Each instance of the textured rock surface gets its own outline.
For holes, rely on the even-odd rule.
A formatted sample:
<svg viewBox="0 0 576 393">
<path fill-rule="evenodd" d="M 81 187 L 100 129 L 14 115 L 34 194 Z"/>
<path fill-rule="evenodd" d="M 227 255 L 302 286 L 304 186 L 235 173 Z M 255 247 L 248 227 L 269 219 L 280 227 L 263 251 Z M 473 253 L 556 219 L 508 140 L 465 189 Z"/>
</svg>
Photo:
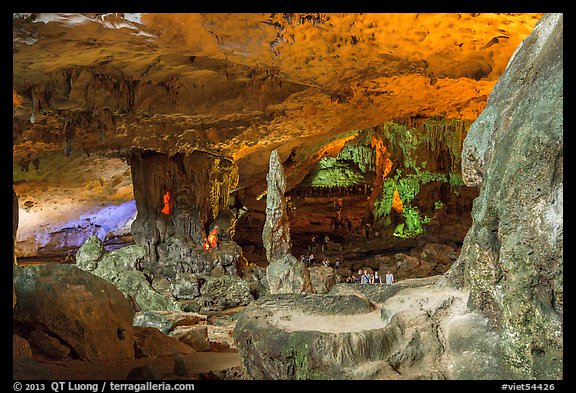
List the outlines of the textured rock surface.
<svg viewBox="0 0 576 393">
<path fill-rule="evenodd" d="M 244 306 L 250 303 L 253 299 L 250 290 L 248 282 L 235 275 L 223 275 L 216 277 L 208 277 L 205 283 L 201 286 L 200 291 L 201 296 L 198 301 L 201 305 L 201 311 L 218 310 L 222 310 L 239 306 Z"/>
<path fill-rule="evenodd" d="M 206 324 L 207 320 L 205 315 L 189 312 L 166 311 L 158 310 L 149 310 L 149 311 L 136 312 L 134 319 L 134 326 L 154 327 L 162 332 L 162 333 L 167 334 L 178 326 L 184 326 L 200 324 Z"/>
<path fill-rule="evenodd" d="M 19 220 L 19 208 L 18 197 L 14 189 L 13 190 L 13 222 L 12 220 L 13 228 L 12 230 L 13 234 L 13 260 L 15 264 L 16 262 L 16 237 L 18 228 Z"/>
<path fill-rule="evenodd" d="M 494 333 L 490 331 L 485 317 L 467 308 L 468 293 L 437 284 L 438 276 L 431 279 L 406 280 L 402 285 L 369 285 L 339 284 L 332 289 L 341 294 L 315 295 L 281 294 L 268 296 L 249 305 L 239 317 L 233 334 L 242 358 L 245 375 L 253 379 L 498 379 L 503 377 L 499 370 L 499 360 L 496 354 Z M 365 306 L 360 308 L 358 302 L 364 302 Z"/>
<path fill-rule="evenodd" d="M 149 150 L 171 155 L 180 152 L 204 151 L 232 159 L 240 170 L 239 185 L 254 197 L 264 191 L 269 153 L 276 148 L 283 159 L 293 154 L 293 178 L 302 179 L 326 152 L 335 157 L 350 134 L 393 120 L 408 122 L 434 118 L 473 121 L 484 108 L 488 95 L 516 47 L 530 32 L 541 14 L 479 13 L 359 13 L 302 14 L 280 13 L 239 14 L 15 14 L 13 20 L 13 118 L 14 188 L 22 201 L 34 204 L 29 211 L 20 210 L 26 218 L 19 245 L 22 255 L 35 255 L 48 250 L 41 248 L 55 231 L 58 245 L 78 246 L 91 234 L 106 236 L 108 223 L 91 218 L 95 228 L 84 227 L 82 237 L 73 235 L 78 223 L 69 223 L 88 210 L 134 200 L 127 161 L 132 149 Z"/>
<path fill-rule="evenodd" d="M 189 272 L 196 273 L 209 272 L 216 266 L 221 266 L 229 274 L 237 274 L 237 263 L 241 251 L 231 240 L 234 223 L 228 209 L 228 193 L 238 184 L 238 171 L 236 165 L 229 159 L 198 151 L 189 154 L 179 153 L 171 157 L 165 154 L 135 151 L 130 159 L 136 204 L 138 213 L 131 227 L 135 242 L 146 249 L 143 265 L 155 274 L 174 278 L 177 272 Z M 221 243 L 220 248 L 226 248 L 226 253 L 218 249 L 207 251 L 202 248 L 208 233 L 215 224 L 218 219 L 221 227 L 219 234 Z M 163 200 L 167 196 L 170 201 Z"/>
<path fill-rule="evenodd" d="M 91 237 L 77 250 L 77 263 L 80 268 L 108 281 L 118 288 L 126 297 L 133 300 L 136 304 L 137 311 L 144 310 L 181 310 L 182 306 L 168 293 L 160 293 L 151 286 L 143 272 L 136 269 L 145 254 L 145 249 L 137 245 L 132 245 L 120 248 L 110 252 L 105 251 L 100 240 L 96 237 Z"/>
<path fill-rule="evenodd" d="M 32 353 L 30 345 L 28 341 L 16 334 L 13 334 L 13 360 L 24 358 L 28 359 L 32 357 Z"/>
<path fill-rule="evenodd" d="M 491 94 L 486 108 L 472 126 L 465 141 L 462 156 L 464 181 L 471 185 L 481 185 L 480 194 L 473 206 L 473 224 L 465 239 L 460 257 L 448 274 L 451 280 L 470 289 L 472 304 L 484 313 L 499 330 L 499 346 L 509 371 L 518 378 L 556 379 L 562 377 L 563 351 L 563 80 L 563 14 L 546 14 L 539 22 L 530 36 L 523 41 Z"/>
<path fill-rule="evenodd" d="M 273 150 L 270 156 L 269 167 L 267 178 L 266 211 L 266 219 L 262 235 L 263 244 L 266 250 L 266 256 L 269 264 L 267 268 L 267 277 L 271 293 L 300 293 L 313 291 L 308 270 L 301 261 L 290 254 L 291 248 L 290 231 L 288 217 L 286 211 L 286 202 L 284 194 L 286 189 L 284 171 L 277 151 Z"/>
<path fill-rule="evenodd" d="M 153 357 L 161 357 L 195 352 L 192 348 L 173 337 L 168 336 L 157 329 L 152 327 L 136 326 L 134 329 L 134 342 L 135 358 Z"/>
<path fill-rule="evenodd" d="M 210 351 L 211 347 L 210 342 L 208 338 L 208 330 L 206 325 L 197 325 L 193 326 L 180 326 L 173 329 L 168 335 L 177 339 L 181 342 L 189 346 L 196 351 L 203 352 Z"/>
<path fill-rule="evenodd" d="M 337 283 L 337 273 L 333 268 L 324 266 L 318 266 L 316 267 L 312 267 L 308 269 L 310 273 L 310 278 L 312 285 L 315 290 L 316 294 L 324 294 L 328 293 L 333 286 Z"/>
<path fill-rule="evenodd" d="M 93 360 L 117 358 L 134 358 L 132 321 L 134 316 L 134 312 L 130 303 L 119 290 L 105 280 L 71 265 L 41 265 L 22 268 L 15 267 L 15 285 L 18 301 L 13 313 L 13 318 L 18 328 L 25 332 L 35 328 L 54 338 L 78 358 L 85 360 Z"/>
</svg>

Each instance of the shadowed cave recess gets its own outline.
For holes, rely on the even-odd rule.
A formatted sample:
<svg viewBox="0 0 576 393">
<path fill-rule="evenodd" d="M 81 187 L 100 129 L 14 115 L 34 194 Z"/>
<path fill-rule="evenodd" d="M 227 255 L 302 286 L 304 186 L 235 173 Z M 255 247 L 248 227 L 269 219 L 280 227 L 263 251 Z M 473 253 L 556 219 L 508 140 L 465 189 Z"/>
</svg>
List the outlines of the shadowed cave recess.
<svg viewBox="0 0 576 393">
<path fill-rule="evenodd" d="M 407 14 L 33 14 L 13 14 L 13 293 L 13 378 L 46 379 L 562 379 L 562 331 L 563 309 L 562 14 L 489 13 Z"/>
</svg>

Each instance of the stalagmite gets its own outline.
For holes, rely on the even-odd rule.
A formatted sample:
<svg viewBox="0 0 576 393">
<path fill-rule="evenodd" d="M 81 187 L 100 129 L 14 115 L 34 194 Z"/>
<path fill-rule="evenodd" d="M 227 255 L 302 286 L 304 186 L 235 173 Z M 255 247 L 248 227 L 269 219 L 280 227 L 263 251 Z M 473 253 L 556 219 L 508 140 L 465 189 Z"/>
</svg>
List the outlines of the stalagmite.
<svg viewBox="0 0 576 393">
<path fill-rule="evenodd" d="M 308 269 L 296 258 L 290 253 L 291 249 L 290 231 L 285 199 L 284 195 L 286 186 L 284 172 L 278 153 L 275 149 L 270 155 L 269 170 L 267 177 L 267 188 L 266 219 L 262 235 L 263 244 L 266 250 L 266 256 L 269 263 L 267 270 L 267 275 L 271 293 L 294 293 L 313 292 Z"/>
</svg>

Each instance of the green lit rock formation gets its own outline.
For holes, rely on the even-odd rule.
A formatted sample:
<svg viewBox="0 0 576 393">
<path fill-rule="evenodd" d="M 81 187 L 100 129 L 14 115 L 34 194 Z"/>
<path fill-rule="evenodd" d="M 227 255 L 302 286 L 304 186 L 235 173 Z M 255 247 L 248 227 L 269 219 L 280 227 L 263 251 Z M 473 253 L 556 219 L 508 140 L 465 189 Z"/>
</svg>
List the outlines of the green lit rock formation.
<svg viewBox="0 0 576 393">
<path fill-rule="evenodd" d="M 547 14 L 541 18 L 531 35 L 521 44 L 491 94 L 485 110 L 473 125 L 464 143 L 462 154 L 463 179 L 467 185 L 480 185 L 480 194 L 473 204 L 473 224 L 464 241 L 461 254 L 448 275 L 454 283 L 470 290 L 472 305 L 487 315 L 498 332 L 498 345 L 505 363 L 514 379 L 562 379 L 563 355 L 563 36 L 563 14 Z"/>
</svg>

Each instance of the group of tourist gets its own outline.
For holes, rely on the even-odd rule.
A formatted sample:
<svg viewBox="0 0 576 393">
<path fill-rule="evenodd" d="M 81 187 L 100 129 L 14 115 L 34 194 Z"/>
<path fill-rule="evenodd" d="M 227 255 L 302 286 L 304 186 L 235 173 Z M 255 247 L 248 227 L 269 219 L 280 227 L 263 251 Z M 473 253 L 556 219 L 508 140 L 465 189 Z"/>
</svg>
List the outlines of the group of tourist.
<svg viewBox="0 0 576 393">
<path fill-rule="evenodd" d="M 300 259 L 304 264 L 307 268 L 313 265 L 316 261 L 316 256 L 315 258 L 314 252 L 310 252 L 301 255 Z M 324 257 L 320 262 L 321 266 L 330 267 L 332 267 L 332 264 L 328 257 Z M 340 269 L 341 262 L 339 257 L 336 257 L 333 267 L 336 269 Z"/>
<path fill-rule="evenodd" d="M 354 277 L 353 275 L 349 276 L 346 282 L 348 283 L 367 284 L 380 284 L 384 283 L 389 284 L 394 284 L 394 276 L 389 270 L 383 280 L 381 276 L 379 276 L 378 271 L 374 271 L 374 273 L 370 274 L 367 269 L 359 269 L 358 273 Z"/>
</svg>

